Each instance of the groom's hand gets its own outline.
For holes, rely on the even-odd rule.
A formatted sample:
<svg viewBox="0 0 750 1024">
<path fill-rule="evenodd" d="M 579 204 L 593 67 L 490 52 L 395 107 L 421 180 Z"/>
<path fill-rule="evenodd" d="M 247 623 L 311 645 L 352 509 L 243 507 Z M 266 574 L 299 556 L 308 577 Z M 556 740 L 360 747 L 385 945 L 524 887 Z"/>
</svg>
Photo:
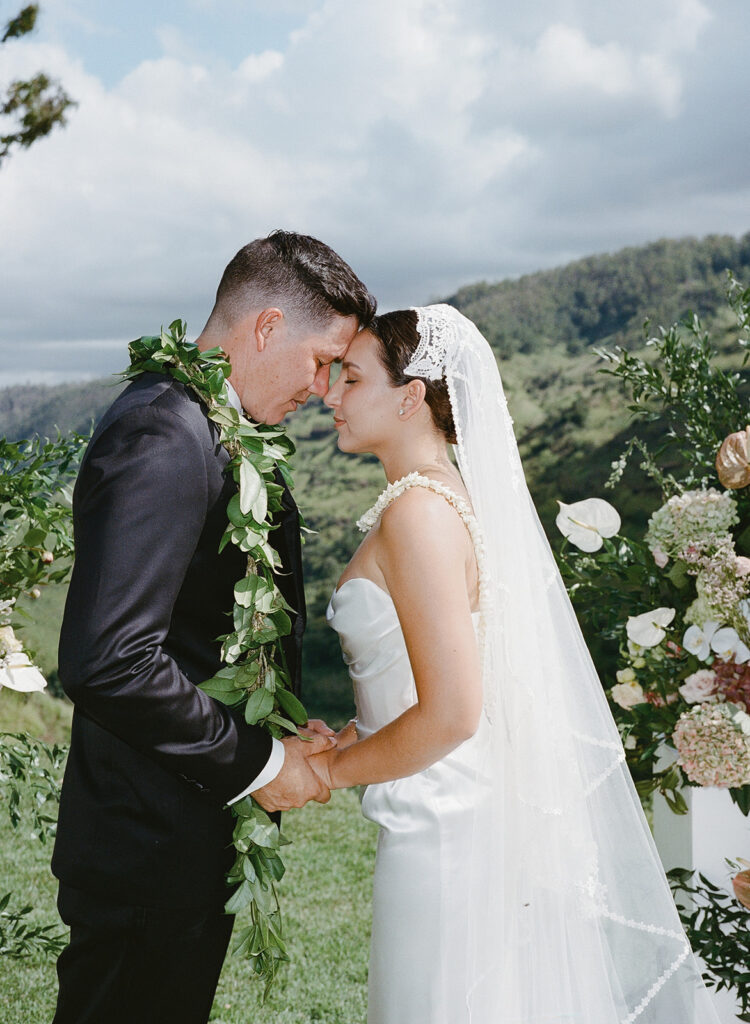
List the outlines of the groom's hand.
<svg viewBox="0 0 750 1024">
<path fill-rule="evenodd" d="M 323 803 L 330 801 L 330 790 L 311 767 L 308 760 L 310 756 L 331 748 L 335 743 L 335 737 L 318 733 L 305 740 L 294 737 L 287 737 L 282 740 L 285 748 L 284 764 L 280 772 L 271 782 L 251 794 L 266 811 L 283 811 L 304 806 L 310 799 Z"/>
</svg>

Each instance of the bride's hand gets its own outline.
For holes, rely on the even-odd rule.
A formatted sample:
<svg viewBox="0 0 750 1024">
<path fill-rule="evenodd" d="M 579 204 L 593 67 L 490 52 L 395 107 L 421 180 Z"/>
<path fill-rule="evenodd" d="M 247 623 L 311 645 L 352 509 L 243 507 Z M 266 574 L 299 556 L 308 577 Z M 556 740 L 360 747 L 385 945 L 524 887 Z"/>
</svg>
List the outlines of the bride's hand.
<svg viewBox="0 0 750 1024">
<path fill-rule="evenodd" d="M 337 748 L 341 750 L 357 742 L 356 720 L 352 718 L 347 725 L 336 734 L 337 744 Z"/>
<path fill-rule="evenodd" d="M 334 788 L 332 781 L 332 766 L 338 750 L 335 747 L 318 754 L 312 755 L 308 758 L 308 764 L 320 778 L 329 790 Z"/>
<path fill-rule="evenodd" d="M 317 719 L 312 719 L 307 722 L 305 726 L 298 729 L 299 734 L 302 736 L 312 737 L 319 735 L 333 737 L 337 735 L 334 730 L 329 727 L 324 721 Z"/>
</svg>

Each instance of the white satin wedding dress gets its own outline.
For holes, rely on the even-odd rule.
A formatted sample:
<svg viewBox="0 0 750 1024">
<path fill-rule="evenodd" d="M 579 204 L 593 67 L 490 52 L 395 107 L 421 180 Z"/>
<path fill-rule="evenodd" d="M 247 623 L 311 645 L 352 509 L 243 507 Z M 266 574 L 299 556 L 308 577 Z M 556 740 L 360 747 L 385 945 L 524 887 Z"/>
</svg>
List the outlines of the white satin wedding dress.
<svg viewBox="0 0 750 1024">
<path fill-rule="evenodd" d="M 361 803 L 364 816 L 380 825 L 374 881 L 373 920 L 369 977 L 368 1024 L 461 1024 L 468 1020 L 467 1001 L 468 981 L 465 972 L 467 910 L 471 897 L 467 866 L 471 855 L 472 823 L 486 793 L 479 770 L 488 726 L 484 715 L 477 733 L 437 763 L 412 776 L 366 787 Z M 414 679 L 395 607 L 389 595 L 370 579 L 352 577 L 332 595 L 327 614 L 328 623 L 337 631 L 354 688 L 358 738 L 363 739 L 395 719 L 417 701 Z M 449 499 L 467 524 L 474 521 L 462 499 L 451 494 Z M 439 484 L 431 488 L 447 497 L 446 488 Z"/>
</svg>

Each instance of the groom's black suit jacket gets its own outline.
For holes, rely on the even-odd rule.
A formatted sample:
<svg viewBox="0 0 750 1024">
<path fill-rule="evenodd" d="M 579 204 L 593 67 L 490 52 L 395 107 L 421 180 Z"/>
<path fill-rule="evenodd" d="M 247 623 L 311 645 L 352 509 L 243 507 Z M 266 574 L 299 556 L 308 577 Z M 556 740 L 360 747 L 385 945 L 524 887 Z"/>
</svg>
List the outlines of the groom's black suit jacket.
<svg viewBox="0 0 750 1024">
<path fill-rule="evenodd" d="M 76 556 L 61 634 L 58 666 L 63 687 L 75 704 L 70 752 L 63 787 L 52 870 L 63 884 L 135 906 L 181 908 L 218 906 L 227 896 L 223 875 L 231 862 L 232 815 L 223 806 L 251 783 L 269 758 L 271 737 L 203 693 L 195 686 L 221 668 L 219 636 L 232 629 L 233 586 L 245 573 L 245 557 L 231 544 L 218 554 L 229 499 L 236 488 L 218 434 L 197 397 L 180 384 L 159 374 L 145 374 L 129 385 L 102 417 L 84 457 L 73 499 Z M 297 614 L 283 646 L 292 678 L 299 689 L 301 641 L 305 618 L 298 513 L 290 493 L 285 489 L 284 508 L 270 537 L 284 564 L 276 582 Z"/>
</svg>

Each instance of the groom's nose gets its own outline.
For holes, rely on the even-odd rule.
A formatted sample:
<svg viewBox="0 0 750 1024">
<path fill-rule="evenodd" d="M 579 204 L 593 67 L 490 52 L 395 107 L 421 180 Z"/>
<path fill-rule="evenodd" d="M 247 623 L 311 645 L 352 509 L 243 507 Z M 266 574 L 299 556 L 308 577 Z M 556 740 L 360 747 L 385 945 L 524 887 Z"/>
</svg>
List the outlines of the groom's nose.
<svg viewBox="0 0 750 1024">
<path fill-rule="evenodd" d="M 337 387 L 339 382 L 338 379 L 323 397 L 323 401 L 326 406 L 330 408 L 335 408 L 339 403 Z"/>
<path fill-rule="evenodd" d="M 312 383 L 309 388 L 310 393 L 318 395 L 320 397 L 324 397 L 329 390 L 330 374 L 330 365 L 322 365 L 318 370 Z"/>
</svg>

